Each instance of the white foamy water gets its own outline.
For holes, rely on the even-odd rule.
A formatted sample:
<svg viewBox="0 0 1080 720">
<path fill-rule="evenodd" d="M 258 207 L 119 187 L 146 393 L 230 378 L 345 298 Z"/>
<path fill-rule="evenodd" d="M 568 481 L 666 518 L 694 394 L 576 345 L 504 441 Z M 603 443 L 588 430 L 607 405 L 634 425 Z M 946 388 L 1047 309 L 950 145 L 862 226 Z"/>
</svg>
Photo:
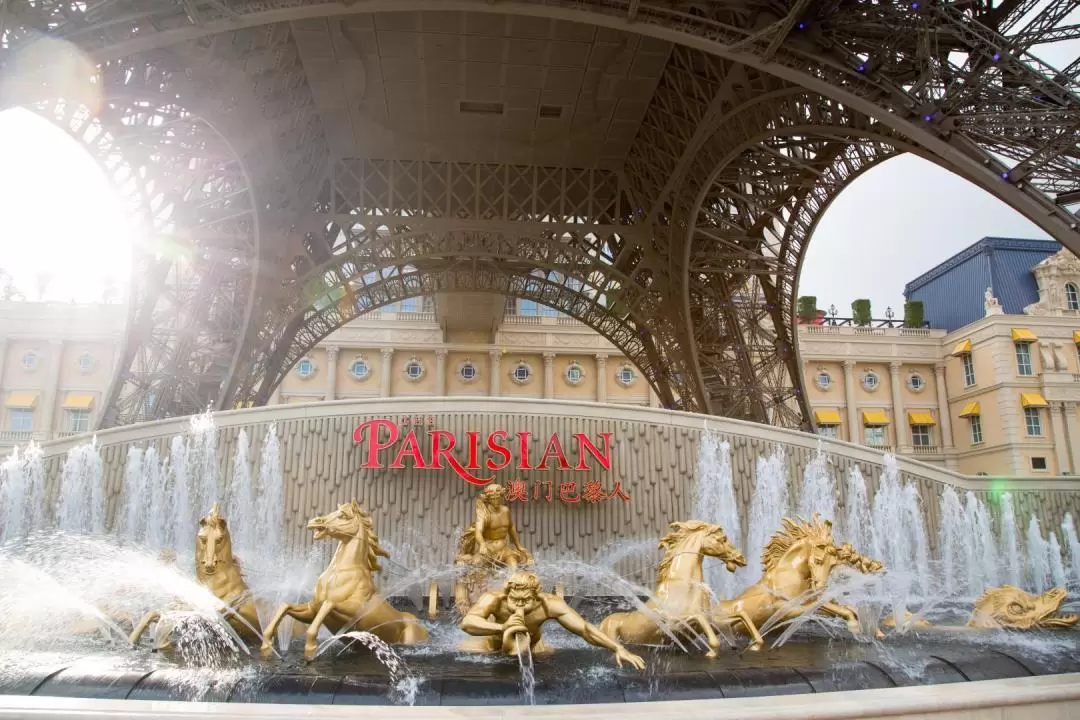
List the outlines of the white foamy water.
<svg viewBox="0 0 1080 720">
<path fill-rule="evenodd" d="M 697 474 L 697 490 L 691 518 L 723 526 L 731 543 L 742 549 L 742 538 L 739 508 L 734 489 L 730 449 L 730 444 L 721 440 L 714 434 L 707 431 L 702 434 L 698 455 Z M 737 592 L 739 585 L 733 573 L 728 572 L 721 562 L 706 557 L 703 569 L 706 584 L 720 597 L 731 597 Z"/>
<path fill-rule="evenodd" d="M 42 451 L 36 444 L 31 443 L 21 455 L 17 447 L 0 465 L 0 544 L 25 535 L 44 522 L 44 508 L 45 478 Z"/>
<path fill-rule="evenodd" d="M 98 534 L 105 533 L 105 520 L 103 466 L 95 438 L 91 443 L 77 446 L 68 451 L 63 467 L 56 513 L 56 525 L 62 531 Z"/>
<path fill-rule="evenodd" d="M 756 462 L 755 485 L 749 514 L 746 556 L 748 565 L 737 573 L 743 587 L 757 582 L 762 572 L 759 554 L 773 533 L 781 527 L 782 520 L 788 513 L 788 481 L 785 455 L 783 448 L 778 448 L 770 458 L 759 457 Z"/>
<path fill-rule="evenodd" d="M 834 522 L 836 515 L 836 491 L 832 475 L 829 468 L 828 458 L 820 442 L 816 453 L 805 469 L 799 496 L 799 501 L 797 515 L 810 520 L 815 513 L 819 514 L 823 518 Z"/>
<path fill-rule="evenodd" d="M 1028 566 L 1031 573 L 1031 587 L 1038 593 L 1045 592 L 1050 586 L 1050 576 L 1049 545 L 1042 535 L 1040 525 L 1036 516 L 1032 515 L 1029 522 L 1027 533 Z"/>
<path fill-rule="evenodd" d="M 869 552 L 873 546 L 872 518 L 865 479 L 858 465 L 853 465 L 849 471 L 846 484 L 847 494 L 847 502 L 842 530 L 834 536 L 850 543 L 861 552 Z"/>
<path fill-rule="evenodd" d="M 1001 498 L 1002 507 L 1001 511 L 1000 554 L 1003 564 L 1004 581 L 1008 584 L 1018 587 L 1023 586 L 1026 576 L 1019 539 L 1020 532 L 1011 493 L 1005 492 Z"/>
<path fill-rule="evenodd" d="M 1080 538 L 1078 538 L 1076 528 L 1071 513 L 1065 513 L 1062 524 L 1062 530 L 1066 539 L 1069 555 L 1069 562 L 1068 569 L 1070 578 L 1075 582 L 1080 583 Z"/>
</svg>

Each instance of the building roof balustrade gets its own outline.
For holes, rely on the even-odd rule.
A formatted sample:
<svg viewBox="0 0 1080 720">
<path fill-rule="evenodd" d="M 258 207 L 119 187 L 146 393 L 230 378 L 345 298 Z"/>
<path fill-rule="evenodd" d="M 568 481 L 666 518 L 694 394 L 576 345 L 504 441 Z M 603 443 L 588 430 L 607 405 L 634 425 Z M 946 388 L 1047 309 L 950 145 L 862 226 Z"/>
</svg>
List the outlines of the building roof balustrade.
<svg viewBox="0 0 1080 720">
<path fill-rule="evenodd" d="M 836 325 L 822 324 L 824 325 L 798 325 L 799 334 L 803 334 L 815 336 L 867 336 L 923 338 L 942 338 L 947 334 L 945 330 L 933 329 L 927 327 L 911 328 L 900 326 L 887 327 L 861 326 L 836 324 Z"/>
</svg>

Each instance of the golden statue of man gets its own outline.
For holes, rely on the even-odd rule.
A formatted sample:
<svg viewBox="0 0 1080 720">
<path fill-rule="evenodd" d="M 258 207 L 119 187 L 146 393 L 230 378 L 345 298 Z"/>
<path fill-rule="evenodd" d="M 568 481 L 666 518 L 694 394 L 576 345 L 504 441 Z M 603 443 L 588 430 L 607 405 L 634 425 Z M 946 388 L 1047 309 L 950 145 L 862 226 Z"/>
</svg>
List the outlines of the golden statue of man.
<svg viewBox="0 0 1080 720">
<path fill-rule="evenodd" d="M 459 550 L 456 560 L 458 564 L 514 568 L 520 565 L 531 565 L 534 557 L 522 545 L 510 514 L 510 508 L 503 503 L 505 490 L 501 485 L 492 483 L 479 494 L 475 504 L 475 521 L 463 532 L 459 545 Z"/>
<path fill-rule="evenodd" d="M 476 652 L 517 654 L 522 643 L 527 642 L 534 656 L 551 652 L 542 641 L 541 628 L 546 621 L 553 620 L 591 644 L 612 651 L 619 667 L 625 662 L 639 670 L 644 669 L 645 664 L 642 658 L 629 652 L 619 643 L 585 620 L 564 601 L 554 594 L 541 592 L 539 580 L 535 574 L 528 572 L 516 572 L 508 578 L 502 589 L 484 593 L 468 612 L 460 624 L 462 631 L 477 637 L 463 642 L 461 649 Z"/>
</svg>

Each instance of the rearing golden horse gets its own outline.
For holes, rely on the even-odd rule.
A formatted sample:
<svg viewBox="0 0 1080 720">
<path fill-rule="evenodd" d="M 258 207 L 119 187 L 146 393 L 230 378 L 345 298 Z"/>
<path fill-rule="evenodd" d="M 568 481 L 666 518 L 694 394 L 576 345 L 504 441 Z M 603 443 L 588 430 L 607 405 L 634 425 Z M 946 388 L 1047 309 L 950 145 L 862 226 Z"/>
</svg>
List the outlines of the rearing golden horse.
<svg viewBox="0 0 1080 720">
<path fill-rule="evenodd" d="M 417 644 L 427 640 L 428 632 L 411 613 L 396 611 L 379 595 L 373 576 L 379 569 L 378 558 L 390 556 L 379 544 L 371 518 L 354 499 L 351 503 L 342 504 L 335 512 L 309 520 L 308 527 L 313 530 L 315 539 L 331 538 L 338 541 L 338 547 L 330 564 L 317 580 L 313 598 L 309 603 L 283 605 L 277 612 L 264 632 L 261 650 L 264 655 L 272 654 L 272 639 L 282 619 L 288 615 L 309 626 L 306 632 L 304 654 L 307 659 L 313 659 L 317 648 L 318 631 L 323 624 L 334 633 L 354 629 L 373 633 L 388 643 Z"/>
<path fill-rule="evenodd" d="M 242 574 L 239 562 L 232 553 L 231 538 L 226 521 L 220 514 L 219 506 L 215 504 L 208 515 L 200 519 L 195 551 L 196 579 L 226 605 L 225 619 L 240 638 L 249 643 L 258 642 L 261 638 L 260 623 L 255 602 Z M 146 614 L 135 627 L 129 639 L 135 645 L 149 625 L 162 617 L 162 610 L 155 610 Z"/>
<path fill-rule="evenodd" d="M 816 594 L 825 588 L 832 570 L 841 563 L 851 566 L 865 573 L 876 572 L 882 569 L 881 563 L 862 556 L 848 543 L 836 547 L 831 534 L 832 522 L 823 520 L 815 513 L 811 521 L 784 518 L 782 528 L 773 535 L 760 556 L 764 570 L 761 580 L 733 600 L 720 601 L 712 610 L 712 620 L 718 626 L 733 630 L 740 629 L 752 638 L 749 650 L 760 650 L 764 642 L 758 627 L 778 613 L 783 613 L 779 620 L 790 619 L 816 610 L 845 620 L 854 634 L 861 630 L 854 608 L 833 602 L 817 603 Z"/>
<path fill-rule="evenodd" d="M 696 628 L 706 636 L 709 647 L 706 657 L 716 657 L 721 644 L 708 619 L 712 595 L 704 581 L 702 569 L 703 559 L 706 555 L 719 558 L 731 572 L 746 564 L 745 557 L 728 539 L 722 527 L 697 520 L 670 523 L 671 531 L 660 542 L 659 547 L 667 551 L 658 568 L 655 597 L 646 604 L 647 611 L 618 612 L 605 617 L 600 630 L 610 638 L 633 644 L 661 644 L 669 640 L 662 626 L 677 634 L 681 628 Z"/>
</svg>

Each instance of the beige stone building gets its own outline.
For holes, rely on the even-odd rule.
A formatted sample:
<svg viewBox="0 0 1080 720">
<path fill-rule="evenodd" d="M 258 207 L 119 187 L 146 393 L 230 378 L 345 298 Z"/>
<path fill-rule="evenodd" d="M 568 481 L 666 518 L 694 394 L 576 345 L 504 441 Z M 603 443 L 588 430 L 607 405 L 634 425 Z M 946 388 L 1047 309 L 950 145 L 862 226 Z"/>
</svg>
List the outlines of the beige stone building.
<svg viewBox="0 0 1080 720">
<path fill-rule="evenodd" d="M 1080 473 L 1080 260 L 1063 251 L 1034 267 L 1040 298 L 1021 314 L 1002 314 L 990 307 L 986 316 L 952 332 L 937 329 L 840 325 L 799 325 L 798 332 L 807 395 L 820 434 L 868 446 L 885 448 L 964 473 L 1021 477 Z M 394 304 L 366 315 L 331 334 L 293 367 L 270 401 L 274 404 L 401 396 L 490 396 L 579 400 L 659 407 L 658 400 L 638 371 L 610 343 L 581 323 L 535 303 L 485 295 L 453 295 Z M 0 303 L 0 388 L 5 406 L 0 423 L 0 450 L 30 440 L 54 439 L 93 428 L 107 391 L 124 331 L 127 309 L 118 305 L 85 306 L 31 303 Z"/>
</svg>

